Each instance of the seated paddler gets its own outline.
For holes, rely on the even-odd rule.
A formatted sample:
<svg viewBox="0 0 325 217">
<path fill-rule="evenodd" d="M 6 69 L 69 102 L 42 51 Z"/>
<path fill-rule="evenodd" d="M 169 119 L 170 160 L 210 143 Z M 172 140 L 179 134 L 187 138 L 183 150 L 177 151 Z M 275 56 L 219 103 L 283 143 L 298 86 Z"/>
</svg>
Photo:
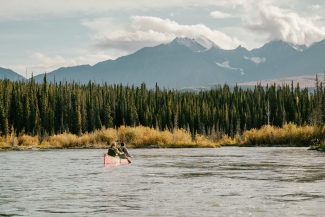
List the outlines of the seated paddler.
<svg viewBox="0 0 325 217">
<path fill-rule="evenodd" d="M 126 145 L 123 141 L 121 144 L 121 150 L 125 155 L 127 157 L 131 157 L 132 159 L 132 157 L 129 152 L 127 148 L 126 149 Z"/>
<path fill-rule="evenodd" d="M 117 147 L 116 148 L 116 144 L 114 141 L 111 146 L 109 148 L 107 153 L 108 155 L 113 157 L 117 157 L 120 156 L 118 157 L 124 156 L 124 153 L 119 151 Z"/>
</svg>

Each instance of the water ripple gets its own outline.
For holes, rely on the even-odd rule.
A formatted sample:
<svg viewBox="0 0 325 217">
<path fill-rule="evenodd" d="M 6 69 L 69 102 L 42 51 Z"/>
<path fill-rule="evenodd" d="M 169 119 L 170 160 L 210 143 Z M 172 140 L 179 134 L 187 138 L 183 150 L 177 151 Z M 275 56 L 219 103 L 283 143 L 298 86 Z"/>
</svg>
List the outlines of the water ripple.
<svg viewBox="0 0 325 217">
<path fill-rule="evenodd" d="M 227 147 L 218 149 L 142 149 L 130 150 L 134 157 L 131 164 L 125 165 L 103 166 L 102 153 L 107 150 L 62 150 L 15 152 L 0 152 L 0 216 L 123 216 L 281 216 L 323 216 L 325 199 L 325 172 L 324 154 L 308 151 L 303 148 L 245 148 Z"/>
</svg>

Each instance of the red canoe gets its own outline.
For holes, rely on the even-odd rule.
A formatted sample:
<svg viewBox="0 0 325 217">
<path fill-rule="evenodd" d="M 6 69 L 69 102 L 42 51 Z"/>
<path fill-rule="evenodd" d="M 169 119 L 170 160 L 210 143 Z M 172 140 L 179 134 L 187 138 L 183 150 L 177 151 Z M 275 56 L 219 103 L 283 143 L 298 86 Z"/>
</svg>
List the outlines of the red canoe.
<svg viewBox="0 0 325 217">
<path fill-rule="evenodd" d="M 121 159 L 117 157 L 113 157 L 106 154 L 104 156 L 104 164 L 106 165 L 110 164 L 114 165 L 123 164 L 129 164 L 130 162 L 126 159 Z"/>
</svg>

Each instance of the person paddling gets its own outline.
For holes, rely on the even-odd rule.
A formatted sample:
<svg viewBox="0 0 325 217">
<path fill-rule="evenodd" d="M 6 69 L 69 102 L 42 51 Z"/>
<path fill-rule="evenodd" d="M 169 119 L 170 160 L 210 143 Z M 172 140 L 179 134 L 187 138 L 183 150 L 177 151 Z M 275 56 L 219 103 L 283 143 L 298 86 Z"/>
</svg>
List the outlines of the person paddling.
<svg viewBox="0 0 325 217">
<path fill-rule="evenodd" d="M 121 150 L 125 155 L 126 156 L 132 158 L 132 155 L 130 155 L 127 148 L 126 149 L 126 145 L 123 141 L 121 144 Z"/>
<path fill-rule="evenodd" d="M 114 141 L 111 146 L 109 148 L 107 154 L 110 156 L 115 157 L 119 156 L 124 155 L 124 153 L 119 151 L 116 146 L 116 144 Z"/>
<path fill-rule="evenodd" d="M 107 154 L 108 155 L 112 157 L 119 157 L 121 159 L 125 159 L 129 162 L 127 163 L 131 163 L 130 159 L 127 157 L 125 153 L 120 151 L 116 146 L 116 144 L 114 141 L 111 146 L 109 148 Z"/>
</svg>

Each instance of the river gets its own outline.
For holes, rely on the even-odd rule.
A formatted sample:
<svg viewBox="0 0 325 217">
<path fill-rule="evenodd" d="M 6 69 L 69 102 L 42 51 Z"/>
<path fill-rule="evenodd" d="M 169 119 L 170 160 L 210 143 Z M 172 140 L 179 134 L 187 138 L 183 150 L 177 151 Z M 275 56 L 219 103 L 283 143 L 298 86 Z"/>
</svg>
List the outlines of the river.
<svg viewBox="0 0 325 217">
<path fill-rule="evenodd" d="M 305 148 L 252 148 L 225 147 L 214 149 L 133 149 L 129 150 L 133 156 L 132 163 L 127 165 L 103 166 L 103 150 L 57 150 L 0 152 L 0 216 L 152 216 L 288 216 L 324 216 L 325 210 L 325 154 L 314 151 L 309 151 Z"/>
</svg>

